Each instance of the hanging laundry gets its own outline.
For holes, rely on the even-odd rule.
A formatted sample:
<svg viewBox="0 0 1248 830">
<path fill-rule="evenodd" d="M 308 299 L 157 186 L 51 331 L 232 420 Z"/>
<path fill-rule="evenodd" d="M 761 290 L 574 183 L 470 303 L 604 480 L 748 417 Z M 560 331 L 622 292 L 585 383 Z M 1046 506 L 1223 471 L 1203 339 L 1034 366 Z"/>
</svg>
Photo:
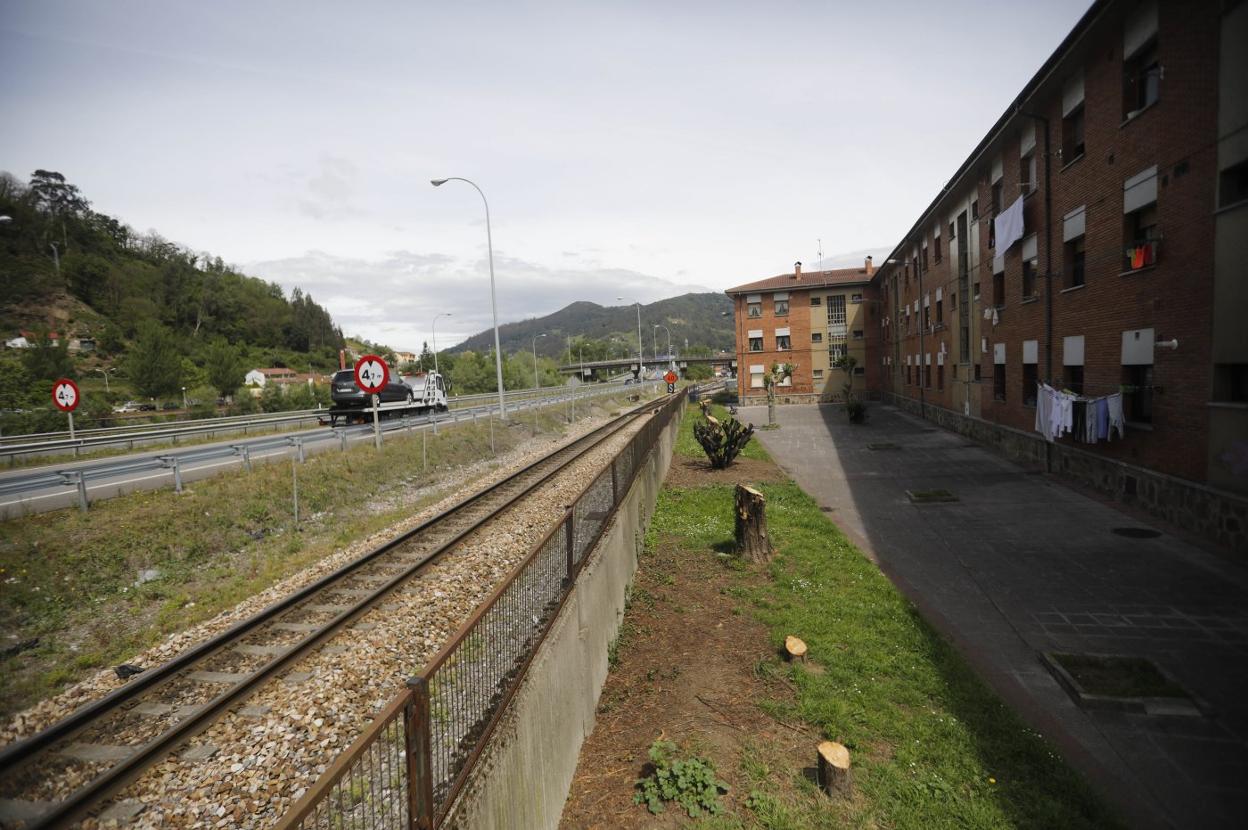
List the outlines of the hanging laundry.
<svg viewBox="0 0 1248 830">
<path fill-rule="evenodd" d="M 1034 429 L 1038 432 L 1045 436 L 1046 440 L 1051 440 L 1049 429 L 1049 423 L 1050 407 L 1048 403 L 1047 385 L 1037 383 L 1036 409 Z"/>
<path fill-rule="evenodd" d="M 1131 266 L 1132 270 L 1141 268 L 1145 266 L 1145 246 L 1135 246 L 1131 252 Z"/>
<path fill-rule="evenodd" d="M 985 307 L 983 311 L 983 318 L 987 320 L 992 318 L 993 308 Z"/>
<path fill-rule="evenodd" d="M 996 244 L 995 249 L 999 257 L 1014 243 L 1024 236 L 1024 221 L 1023 212 L 1024 198 L 1021 194 L 1011 205 L 994 218 L 993 223 Z"/>
<path fill-rule="evenodd" d="M 1108 423 L 1110 434 L 1108 440 L 1112 440 L 1112 433 L 1117 430 L 1119 437 L 1125 437 L 1125 419 L 1122 402 L 1122 397 L 1121 393 L 1116 393 L 1106 397 L 1107 405 Z"/>
<path fill-rule="evenodd" d="M 1096 401 L 1096 423 L 1097 427 L 1096 440 L 1107 440 L 1109 436 L 1109 406 L 1107 398 L 1101 398 Z"/>
<path fill-rule="evenodd" d="M 994 307 L 992 310 L 992 314 L 991 319 L 994 327 L 998 325 L 1000 321 L 998 310 Z"/>
<path fill-rule="evenodd" d="M 1081 442 L 1085 441 L 1086 431 L 1086 402 L 1079 400 L 1072 400 L 1072 420 L 1071 431 L 1074 439 Z"/>
</svg>

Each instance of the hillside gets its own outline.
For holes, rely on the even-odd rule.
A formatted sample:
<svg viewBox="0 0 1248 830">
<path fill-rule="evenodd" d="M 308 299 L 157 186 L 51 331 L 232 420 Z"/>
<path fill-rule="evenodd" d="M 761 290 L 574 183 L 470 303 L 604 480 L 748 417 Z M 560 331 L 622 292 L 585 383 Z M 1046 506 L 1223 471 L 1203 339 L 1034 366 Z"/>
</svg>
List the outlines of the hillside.
<svg viewBox="0 0 1248 830">
<path fill-rule="evenodd" d="M 605 307 L 591 302 L 577 301 L 549 315 L 500 326 L 500 341 L 504 354 L 529 349 L 534 336 L 544 333 L 549 336 L 536 340 L 539 354 L 556 358 L 563 354 L 567 337 L 595 340 L 618 339 L 620 352 L 635 352 L 637 347 L 637 311 L 634 305 Z M 651 354 L 653 346 L 653 324 L 665 325 L 670 329 L 672 345 L 679 352 L 689 348 L 705 347 L 714 350 L 731 350 L 734 346 L 731 299 L 720 293 L 689 293 L 641 306 L 641 320 L 645 354 Z M 467 339 L 448 351 L 453 352 L 493 350 L 493 331 L 488 329 Z M 661 328 L 658 333 L 659 351 L 665 351 L 667 335 Z"/>
</svg>

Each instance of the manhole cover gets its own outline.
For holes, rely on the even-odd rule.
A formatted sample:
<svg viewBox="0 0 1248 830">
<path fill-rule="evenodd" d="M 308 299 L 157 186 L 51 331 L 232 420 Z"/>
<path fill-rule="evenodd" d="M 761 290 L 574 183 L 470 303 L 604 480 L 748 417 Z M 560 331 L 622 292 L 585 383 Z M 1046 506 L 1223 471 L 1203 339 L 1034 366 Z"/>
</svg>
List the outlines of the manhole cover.
<svg viewBox="0 0 1248 830">
<path fill-rule="evenodd" d="M 1041 658 L 1058 681 L 1081 707 L 1140 712 L 1152 715 L 1201 716 L 1201 712 L 1193 699 L 1173 677 L 1152 661 L 1141 657 L 1122 655 L 1092 654 L 1044 653 Z"/>
<path fill-rule="evenodd" d="M 875 451 L 888 450 L 896 450 L 900 449 L 898 444 L 887 442 L 881 442 L 877 443 L 870 443 L 866 445 L 866 449 Z"/>
<path fill-rule="evenodd" d="M 957 502 L 958 498 L 949 491 L 942 489 L 934 489 L 930 490 L 909 490 L 905 491 L 907 496 L 912 503 L 919 504 Z"/>
<path fill-rule="evenodd" d="M 1155 538 L 1161 535 L 1160 531 L 1147 528 L 1131 527 L 1121 527 L 1112 529 L 1112 533 L 1128 538 L 1138 539 Z"/>
</svg>

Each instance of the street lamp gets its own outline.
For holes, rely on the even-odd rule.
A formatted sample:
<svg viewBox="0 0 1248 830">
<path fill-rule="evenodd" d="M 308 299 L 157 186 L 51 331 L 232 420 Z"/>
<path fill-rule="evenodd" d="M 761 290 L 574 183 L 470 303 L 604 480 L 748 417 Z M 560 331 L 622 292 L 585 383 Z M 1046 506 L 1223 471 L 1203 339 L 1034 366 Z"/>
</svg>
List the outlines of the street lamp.
<svg viewBox="0 0 1248 830">
<path fill-rule="evenodd" d="M 539 388 L 538 367 L 535 345 L 536 339 L 546 337 L 546 332 L 533 336 L 531 345 L 532 349 L 534 365 L 534 388 L 535 390 Z"/>
<path fill-rule="evenodd" d="M 109 373 L 117 371 L 115 367 L 105 368 L 107 369 L 96 368 L 94 371 L 102 373 L 104 377 L 106 388 L 106 394 L 110 393 L 109 384 Z"/>
<path fill-rule="evenodd" d="M 661 328 L 665 330 L 668 342 L 667 347 L 667 355 L 669 359 L 669 368 L 675 365 L 672 356 L 672 349 L 670 329 L 664 325 L 658 324 L 654 324 L 654 330 L 657 336 L 657 330 Z M 656 363 L 657 361 L 657 355 L 656 357 Z"/>
<path fill-rule="evenodd" d="M 643 370 L 644 359 L 642 334 L 640 312 L 640 301 L 634 301 L 637 308 L 638 344 L 638 355 L 639 359 L 638 376 L 638 380 L 641 380 Z M 617 297 L 617 301 L 623 301 L 624 297 Z"/>
<path fill-rule="evenodd" d="M 438 351 L 436 341 L 436 320 L 443 315 L 449 317 L 454 315 L 451 313 L 441 313 L 434 316 L 433 321 L 432 320 L 433 349 L 435 364 L 435 373 L 438 373 L 438 361 L 437 357 Z"/>
<path fill-rule="evenodd" d="M 439 187 L 449 181 L 456 180 L 465 182 L 475 188 L 484 202 L 487 228 L 487 249 L 488 255 L 495 348 L 497 389 L 500 412 L 500 418 L 506 418 L 500 338 L 499 334 L 494 271 L 492 256 L 492 237 L 489 214 L 488 201 L 483 192 L 474 182 L 462 177 L 448 177 L 440 179 L 432 179 L 431 184 L 435 187 Z"/>
<path fill-rule="evenodd" d="M 184 385 L 181 389 L 183 401 L 183 408 L 185 409 L 189 408 L 189 404 L 187 399 L 186 388 Z"/>
</svg>

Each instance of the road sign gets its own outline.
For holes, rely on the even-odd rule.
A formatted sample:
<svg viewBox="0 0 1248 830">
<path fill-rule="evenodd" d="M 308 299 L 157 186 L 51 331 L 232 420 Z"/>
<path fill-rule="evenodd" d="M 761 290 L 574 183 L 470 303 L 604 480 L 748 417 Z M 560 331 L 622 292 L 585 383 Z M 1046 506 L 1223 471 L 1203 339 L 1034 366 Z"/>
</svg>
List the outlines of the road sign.
<svg viewBox="0 0 1248 830">
<path fill-rule="evenodd" d="M 667 384 L 671 385 L 676 383 L 678 379 L 678 375 L 673 371 L 669 370 L 664 376 L 664 379 Z"/>
<path fill-rule="evenodd" d="M 376 355 L 366 354 L 358 359 L 354 367 L 355 382 L 360 389 L 368 394 L 377 394 L 387 386 L 389 373 L 385 361 Z"/>
<path fill-rule="evenodd" d="M 667 392 L 670 394 L 675 392 L 675 383 L 667 383 Z"/>
<path fill-rule="evenodd" d="M 52 390 L 52 399 L 57 408 L 65 412 L 71 412 L 78 406 L 80 398 L 79 389 L 73 380 L 63 378 L 56 381 Z"/>
</svg>

